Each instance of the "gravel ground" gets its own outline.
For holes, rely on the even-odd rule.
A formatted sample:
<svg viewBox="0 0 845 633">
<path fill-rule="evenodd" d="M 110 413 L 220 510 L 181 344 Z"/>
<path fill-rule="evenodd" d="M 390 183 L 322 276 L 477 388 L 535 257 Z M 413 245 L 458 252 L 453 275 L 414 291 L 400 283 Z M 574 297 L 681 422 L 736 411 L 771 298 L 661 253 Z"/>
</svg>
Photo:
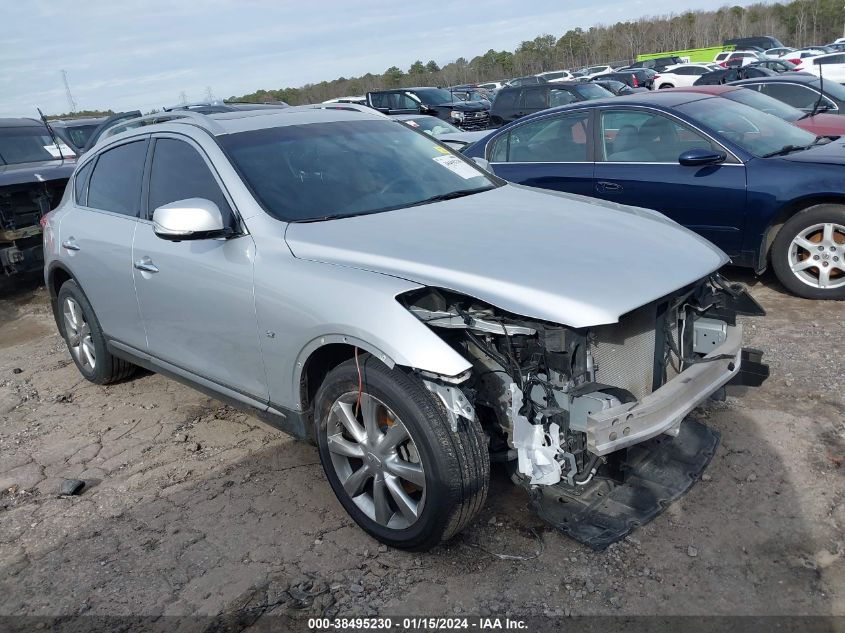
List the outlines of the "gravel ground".
<svg viewBox="0 0 845 633">
<path fill-rule="evenodd" d="M 0 290 L 0 581 L 0 615 L 208 615 L 249 613 L 368 614 L 658 614 L 845 615 L 845 392 L 845 304 L 815 303 L 785 295 L 769 276 L 761 282 L 739 271 L 730 272 L 748 284 L 769 315 L 746 323 L 746 344 L 763 349 L 773 374 L 762 388 L 731 391 L 726 402 L 708 404 L 694 414 L 722 432 L 722 444 L 700 483 L 661 516 L 604 552 L 594 552 L 548 528 L 526 509 L 526 494 L 512 486 L 502 472 L 494 472 L 489 503 L 476 523 L 452 541 L 424 555 L 389 550 L 360 531 L 345 514 L 325 481 L 314 447 L 297 442 L 245 415 L 161 376 L 146 374 L 105 388 L 82 381 L 53 325 L 45 290 L 33 285 Z M 87 484 L 79 496 L 59 496 L 63 479 L 80 478 Z"/>
</svg>

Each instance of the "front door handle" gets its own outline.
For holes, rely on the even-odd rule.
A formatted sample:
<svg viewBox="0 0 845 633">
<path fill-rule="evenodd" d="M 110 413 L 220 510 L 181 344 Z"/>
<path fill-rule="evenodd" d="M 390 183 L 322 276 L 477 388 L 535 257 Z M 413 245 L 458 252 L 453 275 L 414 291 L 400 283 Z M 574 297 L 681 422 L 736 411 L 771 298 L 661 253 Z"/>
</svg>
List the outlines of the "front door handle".
<svg viewBox="0 0 845 633">
<path fill-rule="evenodd" d="M 62 247 L 70 251 L 79 251 L 80 247 L 72 237 L 62 242 Z"/>
<path fill-rule="evenodd" d="M 600 191 L 611 192 L 615 192 L 622 191 L 623 187 L 618 183 L 614 182 L 602 181 L 597 182 L 597 189 Z"/>
<path fill-rule="evenodd" d="M 144 272 L 153 273 L 158 273 L 159 269 L 153 264 L 152 260 L 148 256 L 134 262 L 134 268 Z"/>
</svg>

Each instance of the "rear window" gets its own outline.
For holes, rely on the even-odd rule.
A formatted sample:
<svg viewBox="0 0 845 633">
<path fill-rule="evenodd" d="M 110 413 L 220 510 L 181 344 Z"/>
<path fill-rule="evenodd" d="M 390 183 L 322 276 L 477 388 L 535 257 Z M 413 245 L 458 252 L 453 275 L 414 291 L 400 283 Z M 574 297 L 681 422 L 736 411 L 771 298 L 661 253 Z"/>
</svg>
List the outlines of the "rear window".
<svg viewBox="0 0 845 633">
<path fill-rule="evenodd" d="M 585 100 L 599 99 L 614 96 L 613 94 L 604 88 L 596 84 L 589 83 L 585 83 L 574 86 L 573 89 Z"/>
<path fill-rule="evenodd" d="M 87 206 L 116 213 L 137 217 L 140 205 L 141 185 L 146 155 L 147 141 L 135 141 L 104 152 L 99 156 L 89 184 Z"/>
</svg>

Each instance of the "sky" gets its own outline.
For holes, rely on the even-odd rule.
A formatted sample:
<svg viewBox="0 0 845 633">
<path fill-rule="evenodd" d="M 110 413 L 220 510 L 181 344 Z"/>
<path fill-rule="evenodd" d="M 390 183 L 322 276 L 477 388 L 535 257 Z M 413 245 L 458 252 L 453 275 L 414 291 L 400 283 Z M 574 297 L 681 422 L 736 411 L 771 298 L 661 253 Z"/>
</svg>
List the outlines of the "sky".
<svg viewBox="0 0 845 633">
<path fill-rule="evenodd" d="M 405 70 L 416 60 L 434 59 L 440 66 L 462 56 L 469 59 L 491 48 L 513 50 L 522 41 L 547 32 L 559 36 L 569 29 L 694 9 L 715 9 L 728 3 L 724 0 L 534 0 L 524 3 L 502 0 L 424 2 L 325 0 L 315 2 L 268 0 L 3 0 L 0 14 L 4 35 L 0 40 L 0 116 L 34 116 L 38 106 L 47 114 L 70 111 L 60 71 L 65 70 L 78 109 L 148 110 L 178 103 L 183 91 L 190 102 L 205 98 L 208 88 L 218 98 L 249 93 L 261 88 L 272 89 L 384 71 L 394 64 Z"/>
</svg>

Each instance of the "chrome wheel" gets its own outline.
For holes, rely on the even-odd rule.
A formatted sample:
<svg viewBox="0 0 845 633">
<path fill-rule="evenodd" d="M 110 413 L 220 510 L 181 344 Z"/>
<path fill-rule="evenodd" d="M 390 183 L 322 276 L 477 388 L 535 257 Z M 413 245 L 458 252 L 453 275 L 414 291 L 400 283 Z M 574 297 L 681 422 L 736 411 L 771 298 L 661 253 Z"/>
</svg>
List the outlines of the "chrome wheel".
<svg viewBox="0 0 845 633">
<path fill-rule="evenodd" d="M 63 311 L 65 329 L 68 345 L 71 353 L 82 368 L 89 371 L 94 371 L 96 364 L 95 348 L 92 340 L 90 328 L 78 303 L 73 298 L 69 297 L 64 300 Z"/>
<path fill-rule="evenodd" d="M 788 263 L 794 275 L 804 283 L 815 288 L 832 289 L 845 286 L 845 226 L 834 223 L 820 223 L 806 228 L 792 240 L 788 253 Z"/>
<path fill-rule="evenodd" d="M 370 394 L 362 393 L 358 404 L 358 392 L 347 392 L 338 398 L 331 407 L 327 422 L 327 445 L 333 468 L 346 494 L 368 517 L 383 527 L 401 530 L 412 525 L 419 519 L 425 503 L 425 474 L 416 444 L 407 429 L 395 413 L 384 403 Z"/>
</svg>

